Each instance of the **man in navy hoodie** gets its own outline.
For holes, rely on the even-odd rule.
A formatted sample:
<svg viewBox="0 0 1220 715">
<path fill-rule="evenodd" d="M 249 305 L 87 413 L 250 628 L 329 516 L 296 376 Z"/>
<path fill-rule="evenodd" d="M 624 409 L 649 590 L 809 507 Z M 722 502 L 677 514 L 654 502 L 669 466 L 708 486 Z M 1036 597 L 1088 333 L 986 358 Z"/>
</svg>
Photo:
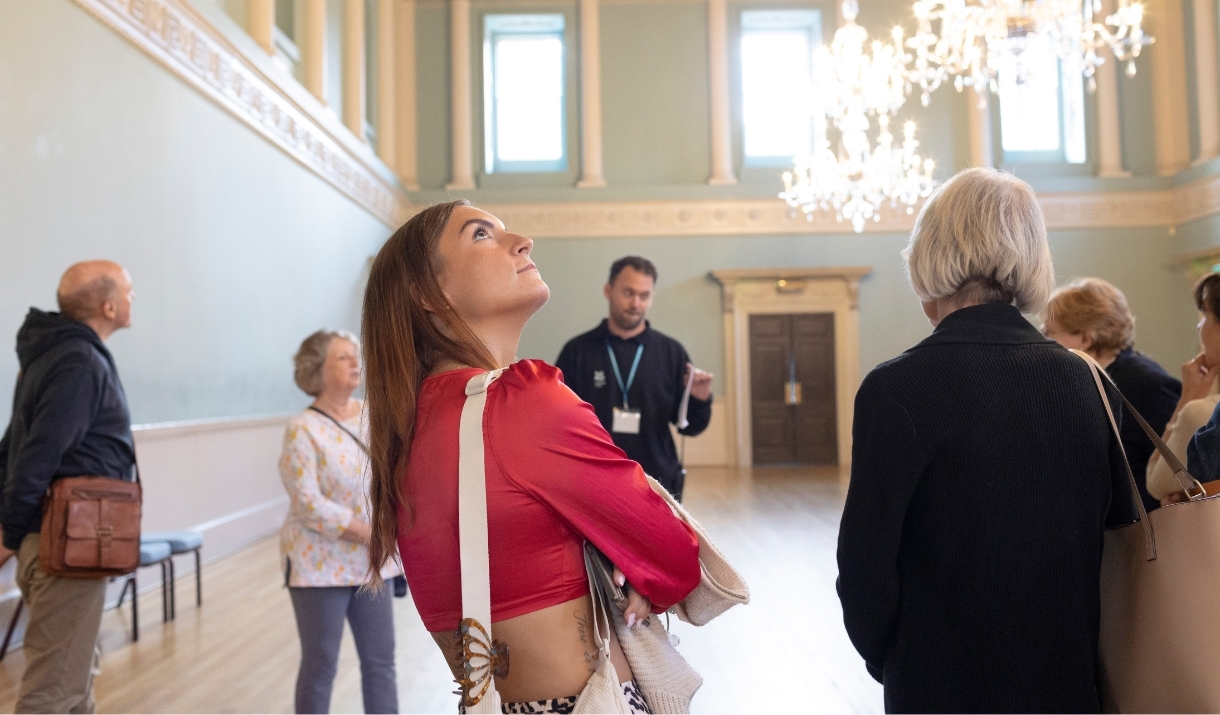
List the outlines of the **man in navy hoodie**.
<svg viewBox="0 0 1220 715">
<path fill-rule="evenodd" d="M 17 335 L 18 374 L 10 423 L 0 442 L 0 523 L 3 531 L 0 564 L 17 554 L 17 582 L 30 614 L 23 645 L 26 665 L 18 693 L 16 712 L 72 713 L 93 712 L 92 678 L 97 666 L 96 646 L 107 583 L 105 578 L 83 579 L 52 576 L 41 569 L 38 560 L 43 498 L 53 480 L 76 476 L 103 476 L 130 481 L 134 479 L 135 452 L 126 397 L 113 359 L 103 342 L 118 329 L 130 327 L 133 293 L 129 275 L 120 265 L 107 261 L 89 261 L 71 266 L 61 280 L 57 293 L 60 313 L 31 309 Z"/>
</svg>

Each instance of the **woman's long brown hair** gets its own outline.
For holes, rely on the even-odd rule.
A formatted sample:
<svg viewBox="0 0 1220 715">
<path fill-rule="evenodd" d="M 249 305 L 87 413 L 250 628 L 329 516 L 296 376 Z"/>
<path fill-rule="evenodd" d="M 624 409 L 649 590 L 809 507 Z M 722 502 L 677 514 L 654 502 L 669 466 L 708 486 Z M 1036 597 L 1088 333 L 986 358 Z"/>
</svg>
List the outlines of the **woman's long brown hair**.
<svg viewBox="0 0 1220 715">
<path fill-rule="evenodd" d="M 411 218 L 385 243 L 373 261 L 364 298 L 362 325 L 369 430 L 371 533 L 369 549 L 372 585 L 381 584 L 380 569 L 396 553 L 398 530 L 410 528 L 414 513 L 405 492 L 404 477 L 416 420 L 417 397 L 423 380 L 440 360 L 448 359 L 464 365 L 489 369 L 497 367 L 489 352 L 448 302 L 437 279 L 439 241 L 454 208 L 470 204 L 463 199 L 429 207 Z M 439 316 L 448 330 L 438 327 L 432 316 Z M 399 524 L 399 509 L 405 514 L 405 523 Z"/>
</svg>

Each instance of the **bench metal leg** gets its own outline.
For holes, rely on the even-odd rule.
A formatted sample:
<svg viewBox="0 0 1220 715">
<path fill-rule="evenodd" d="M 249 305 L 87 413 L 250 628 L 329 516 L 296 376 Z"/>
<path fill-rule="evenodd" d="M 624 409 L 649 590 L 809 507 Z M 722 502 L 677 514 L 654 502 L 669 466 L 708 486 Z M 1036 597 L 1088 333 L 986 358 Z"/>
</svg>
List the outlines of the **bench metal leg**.
<svg viewBox="0 0 1220 715">
<path fill-rule="evenodd" d="M 0 647 L 0 661 L 2 661 L 7 653 L 14 631 L 23 608 L 23 601 L 19 598 L 2 644 Z"/>
<path fill-rule="evenodd" d="M 169 620 L 176 620 L 176 577 L 175 564 L 172 556 L 168 559 L 169 577 Z"/>
<path fill-rule="evenodd" d="M 138 642 L 139 638 L 138 615 L 138 601 L 137 574 L 134 572 L 129 580 L 132 588 L 132 624 L 133 642 Z M 123 590 L 126 591 L 126 583 Z"/>
<path fill-rule="evenodd" d="M 196 571 L 196 585 L 197 607 L 201 607 L 202 603 L 201 568 L 201 548 L 195 548 L 194 552 Z"/>
<path fill-rule="evenodd" d="M 161 581 L 163 608 L 163 622 L 169 621 L 169 605 L 167 585 L 167 577 L 168 575 L 166 561 L 164 560 L 160 562 L 161 574 Z"/>
</svg>

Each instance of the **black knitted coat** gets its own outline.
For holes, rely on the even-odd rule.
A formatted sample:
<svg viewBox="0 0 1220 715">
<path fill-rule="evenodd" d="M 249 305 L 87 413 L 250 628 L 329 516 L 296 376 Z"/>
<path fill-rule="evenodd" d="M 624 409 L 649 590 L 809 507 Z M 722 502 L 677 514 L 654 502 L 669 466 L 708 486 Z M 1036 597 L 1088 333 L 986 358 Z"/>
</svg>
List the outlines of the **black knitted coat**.
<svg viewBox="0 0 1220 715">
<path fill-rule="evenodd" d="M 875 368 L 860 385 L 855 404 L 851 481 L 838 538 L 839 590 L 848 634 L 874 676 L 884 684 L 886 710 L 892 712 L 1098 712 L 1097 651 L 1099 620 L 1099 579 L 1104 529 L 1134 520 L 1133 501 L 1119 451 L 1088 368 L 1080 359 L 1041 335 L 1013 306 L 992 304 L 962 309 L 948 315 L 929 338 L 900 356 Z M 1116 416 L 1121 414 L 1116 396 L 1110 395 Z"/>
</svg>

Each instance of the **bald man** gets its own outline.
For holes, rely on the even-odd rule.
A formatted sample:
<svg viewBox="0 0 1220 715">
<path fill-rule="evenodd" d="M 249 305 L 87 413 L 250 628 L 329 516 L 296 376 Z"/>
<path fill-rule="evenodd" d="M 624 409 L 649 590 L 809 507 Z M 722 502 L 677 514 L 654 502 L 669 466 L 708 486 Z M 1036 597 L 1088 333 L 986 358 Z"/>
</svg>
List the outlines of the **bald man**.
<svg viewBox="0 0 1220 715">
<path fill-rule="evenodd" d="M 107 261 L 91 261 L 72 265 L 62 277 L 57 293 L 59 314 L 31 308 L 16 338 L 20 366 L 10 423 L 0 443 L 0 522 L 3 532 L 0 565 L 16 554 L 18 562 L 17 581 L 30 614 L 23 647 L 26 666 L 18 692 L 16 712 L 93 713 L 92 677 L 96 667 L 95 650 L 107 583 L 105 578 L 86 579 L 51 576 L 38 566 L 42 500 L 53 480 L 77 476 L 103 476 L 133 481 L 135 457 L 127 400 L 113 359 L 104 342 L 116 331 L 130 326 L 133 294 L 130 277 L 120 265 Z"/>
</svg>

